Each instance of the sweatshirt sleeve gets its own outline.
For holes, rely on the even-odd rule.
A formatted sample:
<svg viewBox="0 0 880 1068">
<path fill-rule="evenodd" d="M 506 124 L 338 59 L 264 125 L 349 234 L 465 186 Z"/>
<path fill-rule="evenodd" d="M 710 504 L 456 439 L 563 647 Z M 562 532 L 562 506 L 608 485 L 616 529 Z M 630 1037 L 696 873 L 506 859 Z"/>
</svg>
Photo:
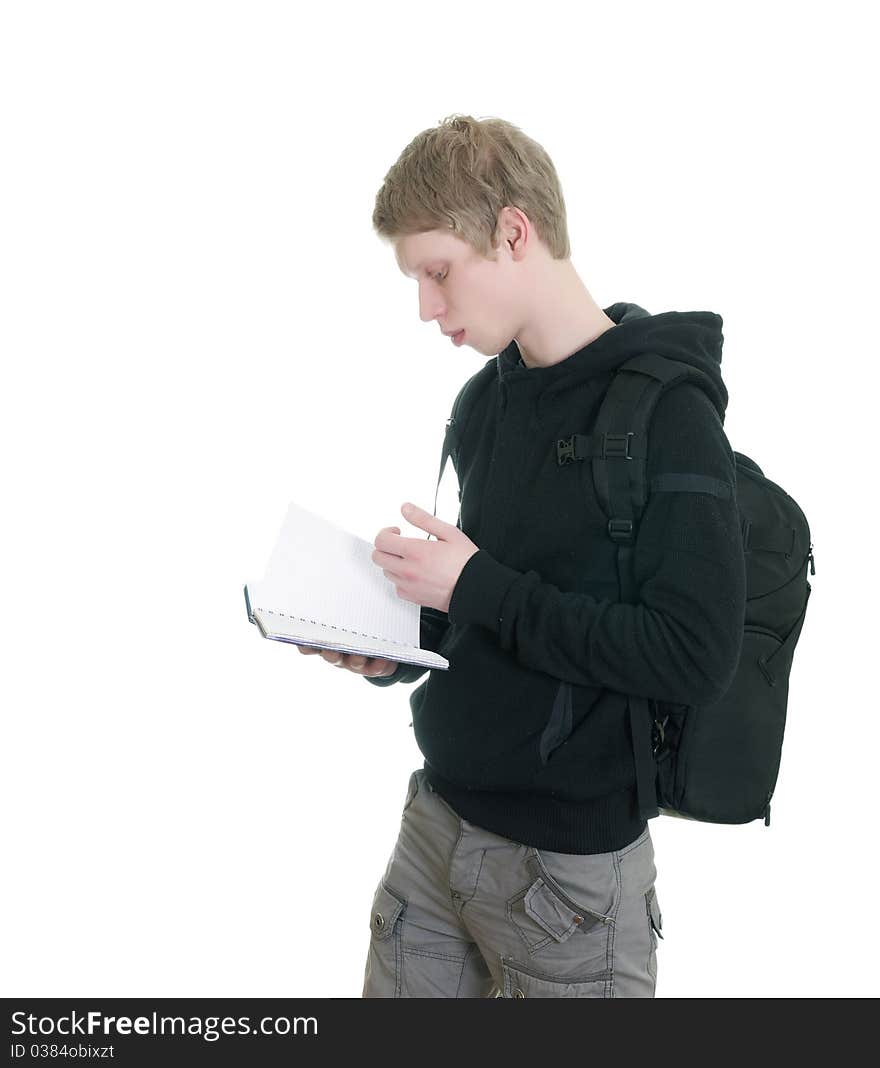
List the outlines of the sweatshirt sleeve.
<svg viewBox="0 0 880 1068">
<path fill-rule="evenodd" d="M 633 604 L 565 591 L 543 581 L 537 571 L 518 572 L 481 549 L 468 559 L 452 593 L 447 617 L 456 625 L 476 622 L 496 634 L 503 650 L 511 652 L 521 664 L 575 684 L 600 686 L 636 696 L 692 705 L 708 705 L 720 699 L 733 679 L 741 652 L 746 586 L 740 519 L 736 501 L 736 462 L 715 406 L 700 388 L 687 382 L 666 391 L 657 402 L 651 422 L 647 479 L 666 473 L 686 473 L 706 476 L 707 492 L 651 491 L 638 525 L 632 559 L 638 603 Z"/>
<path fill-rule="evenodd" d="M 426 606 L 421 606 L 420 623 L 420 646 L 433 652 L 437 652 L 450 624 L 448 614 Z M 399 663 L 395 673 L 386 677 L 377 677 L 363 676 L 372 684 L 378 686 L 388 686 L 398 682 L 414 682 L 430 669 L 420 665 Z"/>
</svg>

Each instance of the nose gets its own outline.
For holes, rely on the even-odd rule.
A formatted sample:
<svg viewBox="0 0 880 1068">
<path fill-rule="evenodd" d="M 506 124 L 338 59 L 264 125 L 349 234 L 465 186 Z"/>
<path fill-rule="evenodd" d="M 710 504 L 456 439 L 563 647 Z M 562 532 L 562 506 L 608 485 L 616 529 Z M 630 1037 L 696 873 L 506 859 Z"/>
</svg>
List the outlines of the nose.
<svg viewBox="0 0 880 1068">
<path fill-rule="evenodd" d="M 424 322 L 429 322 L 445 316 L 445 303 L 441 294 L 435 289 L 429 287 L 427 290 L 419 289 L 419 309 L 420 319 Z"/>
</svg>

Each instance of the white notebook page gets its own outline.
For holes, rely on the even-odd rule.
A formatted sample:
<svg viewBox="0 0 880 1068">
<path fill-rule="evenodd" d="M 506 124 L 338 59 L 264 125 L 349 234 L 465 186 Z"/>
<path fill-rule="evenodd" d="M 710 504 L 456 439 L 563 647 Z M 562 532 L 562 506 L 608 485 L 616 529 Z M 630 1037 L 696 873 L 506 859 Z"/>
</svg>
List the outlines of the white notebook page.
<svg viewBox="0 0 880 1068">
<path fill-rule="evenodd" d="M 252 589 L 248 586 L 252 608 L 281 613 L 383 640 L 402 643 L 418 648 L 420 643 L 420 606 L 399 597 L 393 584 L 371 558 L 376 545 L 354 535 L 308 510 L 291 502 L 281 531 L 262 580 Z"/>
</svg>

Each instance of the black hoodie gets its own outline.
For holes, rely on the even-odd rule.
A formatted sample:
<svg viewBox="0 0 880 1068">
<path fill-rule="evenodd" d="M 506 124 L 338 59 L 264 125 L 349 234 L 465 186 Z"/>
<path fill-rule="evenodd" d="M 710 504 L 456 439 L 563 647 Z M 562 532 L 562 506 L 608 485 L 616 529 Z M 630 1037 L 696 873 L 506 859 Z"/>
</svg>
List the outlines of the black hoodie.
<svg viewBox="0 0 880 1068">
<path fill-rule="evenodd" d="M 615 323 L 586 346 L 552 366 L 526 368 L 514 341 L 477 374 L 490 378 L 478 391 L 458 445 L 456 468 L 461 488 L 461 528 L 479 548 L 463 567 L 446 613 L 422 607 L 421 644 L 449 659 L 449 670 L 435 671 L 410 696 L 415 736 L 429 781 L 460 817 L 509 839 L 553 851 L 580 853 L 610 852 L 632 841 L 646 825 L 638 813 L 626 694 L 695 706 L 718 701 L 732 680 L 740 655 L 745 604 L 745 565 L 735 493 L 735 461 L 723 427 L 728 395 L 721 377 L 722 318 L 711 312 L 649 314 L 636 304 L 617 303 L 603 310 Z M 638 353 L 657 353 L 695 365 L 711 379 L 706 390 L 688 381 L 666 390 L 657 403 L 651 423 L 647 479 L 673 471 L 706 475 L 730 485 L 730 495 L 674 491 L 650 494 L 638 526 L 633 555 L 638 603 L 623 603 L 618 586 L 617 549 L 595 495 L 589 463 L 557 464 L 556 441 L 573 433 L 590 434 L 614 368 Z M 570 732 L 548 745 L 549 722 L 560 680 L 572 683 Z M 402 664 L 391 678 L 368 680 L 376 686 L 417 680 L 427 669 Z"/>
</svg>

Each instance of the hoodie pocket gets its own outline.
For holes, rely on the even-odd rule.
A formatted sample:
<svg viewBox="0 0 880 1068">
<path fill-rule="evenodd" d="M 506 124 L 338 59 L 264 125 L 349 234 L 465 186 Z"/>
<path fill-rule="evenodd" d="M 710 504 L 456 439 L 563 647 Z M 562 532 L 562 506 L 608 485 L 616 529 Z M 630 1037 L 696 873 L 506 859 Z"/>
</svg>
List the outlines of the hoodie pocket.
<svg viewBox="0 0 880 1068">
<path fill-rule="evenodd" d="M 556 690 L 552 707 L 549 718 L 540 738 L 539 749 L 542 764 L 546 765 L 552 752 L 570 736 L 572 729 L 572 700 L 571 683 L 560 681 Z"/>
</svg>

